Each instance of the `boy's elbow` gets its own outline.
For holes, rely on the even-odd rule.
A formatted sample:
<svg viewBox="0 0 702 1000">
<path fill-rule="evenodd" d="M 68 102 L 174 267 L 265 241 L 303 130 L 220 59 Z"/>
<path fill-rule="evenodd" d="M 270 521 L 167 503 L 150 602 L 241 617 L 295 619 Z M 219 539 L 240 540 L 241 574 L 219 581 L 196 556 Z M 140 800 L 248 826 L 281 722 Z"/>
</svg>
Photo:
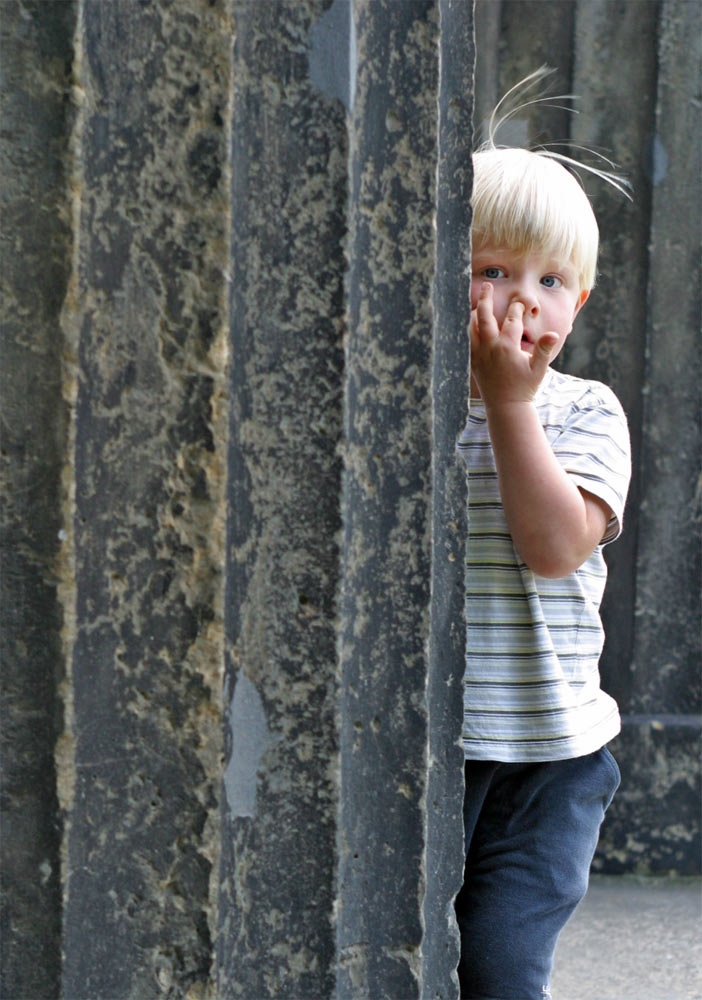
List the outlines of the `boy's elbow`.
<svg viewBox="0 0 702 1000">
<path fill-rule="evenodd" d="M 575 565 L 567 564 L 563 562 L 552 561 L 541 563 L 537 561 L 537 564 L 527 563 L 529 567 L 535 574 L 544 578 L 553 579 L 558 579 L 566 577 L 576 570 L 581 564 Z"/>
<path fill-rule="evenodd" d="M 525 560 L 527 566 L 535 575 L 550 579 L 558 579 L 567 576 L 572 570 L 559 561 L 551 560 L 542 560 L 538 559 Z"/>
<path fill-rule="evenodd" d="M 543 549 L 524 556 L 524 561 L 530 570 L 537 575 L 545 578 L 556 579 L 565 577 L 576 571 L 587 559 L 591 553 L 589 551 L 585 553 L 565 550 L 551 551 Z"/>
<path fill-rule="evenodd" d="M 565 577 L 575 572 L 588 560 L 604 535 L 607 522 L 606 513 L 597 507 L 592 515 L 587 518 L 582 524 L 571 521 L 559 526 L 553 525 L 540 526 L 540 530 L 527 534 L 522 540 L 524 551 L 520 551 L 520 555 L 529 568 L 536 574 L 545 578 L 556 579 Z"/>
</svg>

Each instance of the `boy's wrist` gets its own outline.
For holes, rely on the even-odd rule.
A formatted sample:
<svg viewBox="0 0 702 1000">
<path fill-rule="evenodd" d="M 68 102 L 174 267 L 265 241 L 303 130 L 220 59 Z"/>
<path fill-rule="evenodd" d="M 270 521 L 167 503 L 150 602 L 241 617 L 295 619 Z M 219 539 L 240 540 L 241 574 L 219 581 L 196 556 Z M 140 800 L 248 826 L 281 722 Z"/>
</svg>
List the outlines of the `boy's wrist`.
<svg viewBox="0 0 702 1000">
<path fill-rule="evenodd" d="M 484 400 L 486 417 L 492 445 L 498 464 L 511 454 L 508 464 L 511 470 L 513 461 L 521 462 L 531 450 L 535 442 L 541 443 L 543 431 L 536 406 L 533 400 L 497 399 L 492 401 Z"/>
<path fill-rule="evenodd" d="M 522 418 L 525 413 L 535 411 L 534 398 L 495 398 L 483 397 L 483 401 L 487 417 L 494 417 L 508 419 Z"/>
<path fill-rule="evenodd" d="M 503 370 L 498 373 L 482 371 L 476 366 L 478 370 L 474 371 L 474 380 L 486 407 L 495 408 L 517 404 L 533 404 L 538 393 L 548 368 L 543 371 L 538 371 L 531 367 L 528 355 L 522 352 L 519 357 L 520 367 L 511 371 Z"/>
</svg>

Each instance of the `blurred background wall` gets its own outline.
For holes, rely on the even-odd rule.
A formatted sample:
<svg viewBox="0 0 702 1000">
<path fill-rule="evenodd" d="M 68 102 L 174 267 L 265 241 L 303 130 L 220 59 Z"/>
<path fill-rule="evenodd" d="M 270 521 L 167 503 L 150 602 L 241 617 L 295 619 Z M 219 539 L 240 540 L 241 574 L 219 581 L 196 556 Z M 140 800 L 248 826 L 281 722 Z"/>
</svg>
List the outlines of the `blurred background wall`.
<svg viewBox="0 0 702 1000">
<path fill-rule="evenodd" d="M 571 373 L 602 380 L 614 388 L 627 411 L 632 439 L 634 470 L 624 534 L 607 552 L 610 572 L 603 614 L 607 637 L 602 666 L 603 686 L 620 702 L 624 731 L 611 747 L 622 767 L 623 781 L 605 823 L 595 868 L 604 872 L 699 873 L 702 856 L 700 841 L 701 679 L 700 553 L 700 395 L 701 377 L 700 244 L 702 230 L 698 179 L 702 176 L 700 101 L 702 33 L 700 5 L 692 0 L 476 0 L 476 133 L 503 92 L 542 64 L 555 68 L 551 94 L 576 94 L 578 101 L 554 101 L 555 107 L 537 105 L 519 114 L 502 137 L 507 145 L 567 144 L 557 150 L 597 162 L 579 147 L 594 150 L 614 160 L 633 185 L 633 202 L 581 172 L 600 224 L 601 248 L 597 285 L 556 365 Z"/>
</svg>

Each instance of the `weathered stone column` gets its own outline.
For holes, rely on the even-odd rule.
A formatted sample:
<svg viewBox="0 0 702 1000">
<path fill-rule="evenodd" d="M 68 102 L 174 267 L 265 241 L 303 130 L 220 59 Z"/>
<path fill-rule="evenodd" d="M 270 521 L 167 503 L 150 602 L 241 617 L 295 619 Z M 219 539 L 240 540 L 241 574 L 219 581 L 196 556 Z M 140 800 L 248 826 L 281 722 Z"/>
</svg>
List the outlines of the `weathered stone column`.
<svg viewBox="0 0 702 1000">
<path fill-rule="evenodd" d="M 462 675 L 465 660 L 464 577 L 467 531 L 467 503 L 465 471 L 455 460 L 456 428 L 462 428 L 466 418 L 468 386 L 466 374 L 467 332 L 470 321 L 470 230 L 469 204 L 472 188 L 474 33 L 472 6 L 460 0 L 439 3 L 440 47 L 438 150 L 436 201 L 436 253 L 433 296 L 432 384 L 432 570 L 430 652 L 427 693 L 429 727 L 427 790 L 425 800 L 426 837 L 424 867 L 429 888 L 423 899 L 422 998 L 452 997 L 453 977 L 459 953 L 453 902 L 462 882 L 464 854 L 463 821 L 463 745 L 452 737 L 462 731 L 463 713 Z"/>
<path fill-rule="evenodd" d="M 445 996 L 459 956 L 448 916 L 461 868 L 460 774 L 461 684 L 464 642 L 462 623 L 465 488 L 454 460 L 456 431 L 465 415 L 467 328 L 470 314 L 468 278 L 469 234 L 463 220 L 470 194 L 470 102 L 466 100 L 472 55 L 466 7 L 418 2 L 399 5 L 367 3 L 356 6 L 358 73 L 351 136 L 349 323 L 346 376 L 343 578 L 341 609 L 341 777 L 337 977 L 339 997 Z M 442 64 L 452 67 L 452 76 L 440 76 Z"/>
<path fill-rule="evenodd" d="M 235 4 L 232 200 L 231 382 L 226 597 L 227 677 L 225 691 L 226 737 L 218 939 L 218 997 L 331 997 L 334 981 L 335 842 L 339 791 L 335 603 L 340 571 L 339 558 L 342 396 L 346 203 L 347 198 L 345 109 L 341 102 L 321 92 L 310 79 L 311 35 L 325 5 L 313 0 L 299 3 Z M 318 41 L 344 57 L 348 36 Z"/>
<path fill-rule="evenodd" d="M 420 3 L 238 5 L 234 64 L 231 490 L 227 608 L 227 738 L 219 940 L 219 994 L 224 996 L 453 996 L 457 950 L 451 910 L 462 867 L 460 748 L 465 481 L 454 455 L 456 433 L 465 414 L 467 356 L 472 22 L 468 5 Z"/>
<path fill-rule="evenodd" d="M 74 97 L 79 113 L 72 139 L 73 272 L 63 311 L 64 397 L 72 413 L 70 450 L 66 461 L 62 569 L 65 729 L 59 745 L 59 791 L 64 818 L 62 995 L 66 1000 L 203 996 L 210 982 L 219 832 L 225 478 L 228 227 L 228 139 L 231 23 L 224 8 L 194 0 L 144 4 L 87 0 L 79 4 L 73 60 Z"/>
<path fill-rule="evenodd" d="M 456 997 L 457 946 L 452 906 L 462 870 L 460 735 L 466 483 L 454 449 L 466 408 L 473 6 L 459 0 L 284 0 L 16 1 L 0 9 L 12 45 L 2 89 L 9 94 L 10 293 L 4 331 L 10 429 L 3 442 L 6 480 L 16 498 L 4 521 L 11 564 L 4 668 L 10 697 L 3 710 L 6 882 L 3 995 L 21 1000 L 183 1000 Z"/>
<path fill-rule="evenodd" d="M 69 88 L 76 12 L 74 3 L 51 4 L 8 2 L 0 5 L 0 55 L 2 246 L 0 255 L 1 321 L 0 391 L 3 412 L 0 452 L 0 474 L 2 478 L 0 604 L 1 669 L 0 736 L 2 771 L 0 854 L 2 889 L 0 996 L 31 1000 L 56 996 L 60 979 L 60 829 L 54 751 L 62 720 L 57 690 L 63 668 L 57 570 L 62 531 L 61 480 L 67 445 L 67 410 L 61 394 L 61 335 L 58 320 L 71 272 L 71 232 L 65 159 L 74 112 L 66 97 Z"/>
</svg>

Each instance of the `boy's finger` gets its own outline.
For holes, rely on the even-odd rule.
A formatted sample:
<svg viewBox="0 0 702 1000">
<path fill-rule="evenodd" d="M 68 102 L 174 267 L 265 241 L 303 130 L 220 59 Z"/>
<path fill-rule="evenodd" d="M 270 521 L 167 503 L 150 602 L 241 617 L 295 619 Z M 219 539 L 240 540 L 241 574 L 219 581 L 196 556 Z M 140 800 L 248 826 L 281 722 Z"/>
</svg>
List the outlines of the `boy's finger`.
<svg viewBox="0 0 702 1000">
<path fill-rule="evenodd" d="M 535 347 L 537 351 L 541 351 L 545 357 L 549 357 L 551 354 L 557 342 L 557 335 L 552 333 L 546 333 L 540 337 L 536 343 Z"/>
<path fill-rule="evenodd" d="M 493 309 L 493 292 L 492 287 L 488 281 L 482 284 L 479 293 L 478 300 L 475 312 L 476 316 L 476 332 L 480 335 L 488 335 L 497 336 L 499 332 L 494 316 Z"/>
<path fill-rule="evenodd" d="M 521 341 L 521 337 L 523 332 L 523 318 L 525 310 L 524 304 L 520 302 L 512 302 L 508 307 L 502 329 L 515 339 Z"/>
<path fill-rule="evenodd" d="M 533 372 L 542 378 L 545 374 L 552 353 L 557 341 L 557 337 L 553 334 L 544 334 L 536 343 L 530 359 L 530 366 Z"/>
<path fill-rule="evenodd" d="M 477 313 L 492 314 L 492 300 L 493 296 L 492 291 L 492 286 L 486 282 L 480 287 L 476 309 Z"/>
</svg>

